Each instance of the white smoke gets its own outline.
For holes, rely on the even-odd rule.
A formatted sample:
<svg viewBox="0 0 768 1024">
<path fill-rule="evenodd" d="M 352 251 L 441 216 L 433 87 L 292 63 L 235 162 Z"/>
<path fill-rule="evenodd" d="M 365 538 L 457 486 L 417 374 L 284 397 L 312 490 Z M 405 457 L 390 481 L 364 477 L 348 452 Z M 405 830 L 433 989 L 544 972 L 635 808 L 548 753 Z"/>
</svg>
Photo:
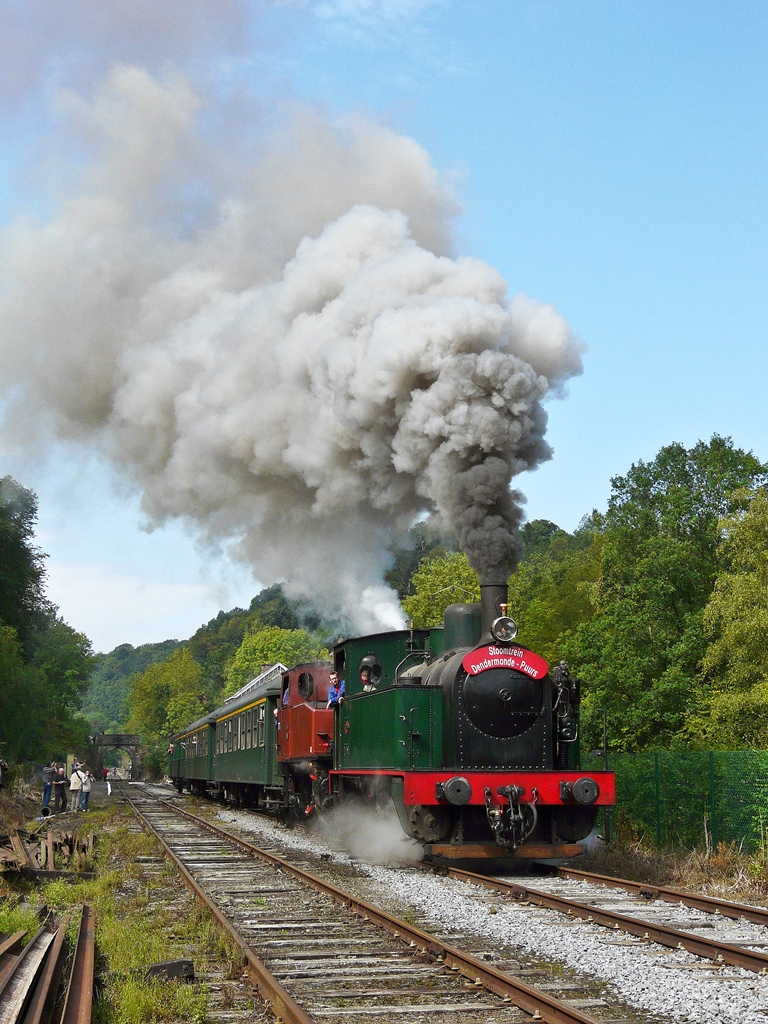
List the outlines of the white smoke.
<svg viewBox="0 0 768 1024">
<path fill-rule="evenodd" d="M 70 91 L 60 99 L 61 114 L 90 141 L 92 159 L 51 220 L 41 226 L 21 217 L 0 236 L 0 374 L 18 398 L 9 419 L 17 441 L 54 434 L 97 445 L 142 489 L 144 510 L 153 522 L 180 516 L 214 539 L 237 539 L 234 554 L 249 561 L 263 584 L 286 579 L 287 589 L 349 614 L 359 629 L 391 628 L 403 622 L 394 594 L 381 584 L 389 543 L 426 510 L 436 512 L 445 528 L 454 531 L 483 579 L 503 580 L 517 561 L 520 496 L 508 488 L 512 477 L 549 457 L 542 399 L 580 369 L 579 346 L 556 311 L 522 296 L 507 302 L 505 281 L 479 259 L 449 259 L 452 201 L 416 142 L 357 118 L 333 127 L 316 112 L 300 109 L 254 164 L 238 163 L 238 154 L 207 146 L 197 126 L 201 99 L 178 73 L 161 80 L 134 66 L 115 67 L 90 103 Z"/>
<path fill-rule="evenodd" d="M 390 800 L 384 807 L 367 806 L 361 802 L 340 806 L 322 814 L 317 820 L 315 826 L 329 844 L 340 847 L 352 857 L 373 864 L 385 864 L 419 863 L 424 857 L 423 847 L 415 840 L 405 834 L 397 816 L 394 806 Z"/>
</svg>

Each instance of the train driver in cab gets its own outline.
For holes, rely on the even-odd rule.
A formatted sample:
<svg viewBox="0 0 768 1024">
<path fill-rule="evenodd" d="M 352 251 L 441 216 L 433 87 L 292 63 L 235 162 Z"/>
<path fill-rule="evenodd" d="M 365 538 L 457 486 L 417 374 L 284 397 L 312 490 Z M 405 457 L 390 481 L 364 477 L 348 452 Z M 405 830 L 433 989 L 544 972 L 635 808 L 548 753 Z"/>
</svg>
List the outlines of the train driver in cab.
<svg viewBox="0 0 768 1024">
<path fill-rule="evenodd" d="M 329 680 L 330 686 L 328 694 L 328 699 L 326 707 L 337 709 L 344 699 L 345 689 L 345 680 L 340 680 L 337 671 L 331 671 L 329 674 Z"/>
<path fill-rule="evenodd" d="M 363 692 L 370 692 L 376 690 L 376 684 L 372 677 L 370 666 L 363 666 L 360 671 L 360 680 Z"/>
</svg>

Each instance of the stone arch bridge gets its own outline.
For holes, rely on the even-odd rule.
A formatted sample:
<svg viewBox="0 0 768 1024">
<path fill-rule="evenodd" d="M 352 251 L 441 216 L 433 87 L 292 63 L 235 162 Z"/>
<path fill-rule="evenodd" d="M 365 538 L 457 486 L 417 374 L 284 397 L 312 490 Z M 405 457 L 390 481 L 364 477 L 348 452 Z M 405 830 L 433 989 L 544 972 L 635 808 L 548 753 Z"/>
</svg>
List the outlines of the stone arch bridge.
<svg viewBox="0 0 768 1024">
<path fill-rule="evenodd" d="M 92 757 L 92 771 L 95 776 L 100 777 L 104 764 L 104 756 L 109 749 L 120 749 L 126 751 L 131 759 L 131 781 L 138 781 L 141 769 L 139 734 L 106 734 L 102 733 L 91 737 Z"/>
</svg>

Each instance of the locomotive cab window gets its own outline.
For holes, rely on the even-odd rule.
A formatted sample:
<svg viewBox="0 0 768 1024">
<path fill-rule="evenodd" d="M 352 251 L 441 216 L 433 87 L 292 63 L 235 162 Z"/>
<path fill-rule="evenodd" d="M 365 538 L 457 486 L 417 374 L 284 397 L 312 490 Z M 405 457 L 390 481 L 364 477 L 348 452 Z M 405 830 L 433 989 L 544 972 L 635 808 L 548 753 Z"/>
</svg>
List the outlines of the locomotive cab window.
<svg viewBox="0 0 768 1024">
<path fill-rule="evenodd" d="M 381 679 L 383 670 L 381 661 L 376 655 L 369 653 L 364 656 L 359 663 L 358 672 L 359 676 L 362 682 L 365 673 L 369 680 L 369 685 L 377 687 Z"/>
<path fill-rule="evenodd" d="M 307 672 L 302 672 L 298 678 L 298 688 L 300 696 L 306 700 L 310 699 L 314 691 L 314 685 L 313 676 Z"/>
<path fill-rule="evenodd" d="M 345 679 L 345 650 L 341 649 L 335 654 L 334 663 L 334 668 L 340 679 Z"/>
</svg>

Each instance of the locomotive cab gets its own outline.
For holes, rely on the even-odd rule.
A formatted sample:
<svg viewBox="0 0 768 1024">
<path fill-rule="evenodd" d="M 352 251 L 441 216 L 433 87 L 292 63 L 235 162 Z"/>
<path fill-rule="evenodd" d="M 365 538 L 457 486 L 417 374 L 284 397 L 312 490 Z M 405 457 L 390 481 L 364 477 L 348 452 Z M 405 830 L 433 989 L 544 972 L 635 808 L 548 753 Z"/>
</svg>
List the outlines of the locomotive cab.
<svg viewBox="0 0 768 1024">
<path fill-rule="evenodd" d="M 321 809 L 329 803 L 328 772 L 332 764 L 335 712 L 326 708 L 330 686 L 329 677 L 332 663 L 323 661 L 301 664 L 283 673 L 277 713 L 277 755 L 279 768 L 285 780 L 286 811 L 300 820 L 306 819 L 317 809 Z"/>
</svg>

